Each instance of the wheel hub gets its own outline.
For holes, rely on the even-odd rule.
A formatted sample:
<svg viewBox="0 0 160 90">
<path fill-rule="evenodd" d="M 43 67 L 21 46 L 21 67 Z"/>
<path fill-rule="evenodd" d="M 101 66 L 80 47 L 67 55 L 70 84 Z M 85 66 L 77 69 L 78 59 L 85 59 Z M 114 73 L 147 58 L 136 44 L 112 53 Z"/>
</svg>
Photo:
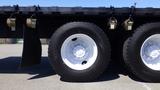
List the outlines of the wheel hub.
<svg viewBox="0 0 160 90">
<path fill-rule="evenodd" d="M 153 60 L 159 57 L 160 55 L 160 51 L 157 45 L 155 44 L 153 45 L 152 43 L 151 45 L 147 45 L 147 47 L 144 47 L 144 50 L 146 51 L 144 51 L 147 57 L 148 56 L 150 59 L 151 60 Z"/>
<path fill-rule="evenodd" d="M 76 45 L 73 50 L 73 53 L 76 58 L 80 58 L 84 57 L 86 52 L 85 48 L 81 45 Z"/>
<path fill-rule="evenodd" d="M 97 46 L 95 42 L 92 38 L 85 34 L 76 34 L 69 36 L 63 43 L 61 49 L 61 56 L 64 63 L 65 64 L 69 67 L 75 70 L 83 70 L 88 68 L 92 66 L 96 60 L 98 55 L 98 50 Z"/>
<path fill-rule="evenodd" d="M 152 35 L 146 39 L 143 43 L 141 47 L 141 51 L 140 55 L 144 64 L 151 69 L 156 70 L 160 70 L 160 34 L 154 34 L 156 35 Z"/>
<path fill-rule="evenodd" d="M 148 55 L 153 59 L 155 59 L 160 56 L 160 54 L 159 50 L 155 50 L 151 51 L 152 52 Z"/>
</svg>

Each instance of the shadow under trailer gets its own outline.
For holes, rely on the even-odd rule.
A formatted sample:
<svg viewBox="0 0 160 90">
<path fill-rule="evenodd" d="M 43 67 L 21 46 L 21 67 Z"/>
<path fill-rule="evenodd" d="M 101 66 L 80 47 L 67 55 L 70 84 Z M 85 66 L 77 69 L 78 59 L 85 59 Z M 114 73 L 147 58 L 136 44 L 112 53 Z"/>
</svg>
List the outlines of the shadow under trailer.
<svg viewBox="0 0 160 90">
<path fill-rule="evenodd" d="M 22 56 L 21 67 L 31 66 L 32 65 L 39 64 L 41 60 L 41 45 L 40 38 L 50 39 L 48 51 L 48 55 L 50 63 L 55 71 L 65 80 L 74 81 L 92 81 L 99 77 L 107 68 L 112 57 L 120 57 L 124 58 L 119 62 L 124 62 L 125 68 L 138 78 L 144 81 L 155 82 L 160 82 L 160 8 L 135 8 L 134 6 L 126 8 L 102 7 L 96 7 L 98 8 L 90 7 L 39 7 L 41 6 L 22 7 L 16 6 L 0 6 L 0 38 L 23 38 L 24 42 L 23 45 L 23 51 Z"/>
</svg>

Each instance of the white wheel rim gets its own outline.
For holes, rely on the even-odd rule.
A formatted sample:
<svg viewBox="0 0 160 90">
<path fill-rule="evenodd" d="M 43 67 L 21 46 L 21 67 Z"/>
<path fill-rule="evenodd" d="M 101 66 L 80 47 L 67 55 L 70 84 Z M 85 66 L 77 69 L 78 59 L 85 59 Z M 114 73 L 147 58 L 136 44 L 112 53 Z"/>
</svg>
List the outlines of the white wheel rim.
<svg viewBox="0 0 160 90">
<path fill-rule="evenodd" d="M 157 70 L 160 71 L 160 34 L 157 34 L 153 35 L 147 38 L 143 43 L 141 47 L 140 55 L 143 62 L 146 66 L 153 70 Z"/>
<path fill-rule="evenodd" d="M 96 44 L 94 40 L 90 37 L 88 35 L 82 34 L 74 34 L 70 36 L 63 42 L 63 43 L 61 47 L 61 57 L 63 61 L 66 65 L 72 69 L 77 70 L 83 70 L 88 68 L 92 66 L 96 60 L 97 58 L 98 53 L 98 49 Z"/>
</svg>

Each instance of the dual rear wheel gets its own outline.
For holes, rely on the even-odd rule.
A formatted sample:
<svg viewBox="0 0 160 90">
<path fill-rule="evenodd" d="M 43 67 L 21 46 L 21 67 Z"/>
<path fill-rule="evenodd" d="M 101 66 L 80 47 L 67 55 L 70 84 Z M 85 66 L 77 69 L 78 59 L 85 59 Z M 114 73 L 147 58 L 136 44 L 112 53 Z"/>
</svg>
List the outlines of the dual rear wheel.
<svg viewBox="0 0 160 90">
<path fill-rule="evenodd" d="M 124 60 L 130 71 L 136 76 L 141 79 L 145 81 L 154 82 L 160 82 L 160 23 L 149 23 L 141 26 L 135 30 L 136 32 L 130 37 L 125 41 L 123 49 L 123 54 Z"/>
<path fill-rule="evenodd" d="M 110 55 L 111 51 L 110 48 L 110 44 L 107 36 L 104 32 L 104 31 L 94 24 L 89 23 L 85 22 L 72 22 L 64 25 L 57 30 L 55 32 L 52 36 L 49 45 L 48 53 L 51 64 L 56 72 L 65 80 L 74 81 L 90 81 L 94 80 L 104 72 L 107 67 L 110 60 Z M 151 24 L 146 24 L 141 26 L 135 30 L 136 32 L 124 42 L 123 53 L 124 61 L 127 66 L 131 72 L 139 78 L 145 81 L 152 81 L 156 82 L 160 81 L 160 23 L 149 23 Z"/>
</svg>

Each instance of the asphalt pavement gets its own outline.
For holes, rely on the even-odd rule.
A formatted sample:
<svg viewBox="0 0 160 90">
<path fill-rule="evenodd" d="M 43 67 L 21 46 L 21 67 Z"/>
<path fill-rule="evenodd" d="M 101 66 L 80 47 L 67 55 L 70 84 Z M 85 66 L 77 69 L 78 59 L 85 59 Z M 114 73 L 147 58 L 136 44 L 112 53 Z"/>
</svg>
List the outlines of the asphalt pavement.
<svg viewBox="0 0 160 90">
<path fill-rule="evenodd" d="M 122 68 L 117 64 L 110 65 L 109 69 L 103 74 L 100 78 L 93 82 L 69 82 L 61 80 L 61 79 L 54 71 L 48 62 L 47 53 L 48 46 L 47 45 L 43 45 L 43 52 L 42 62 L 41 64 L 30 67 L 24 68 L 20 68 L 19 65 L 21 58 L 22 48 L 22 44 L 0 44 L 0 90 L 159 90 L 160 86 L 160 83 L 151 83 L 143 82 L 129 75 L 124 68 Z"/>
</svg>

